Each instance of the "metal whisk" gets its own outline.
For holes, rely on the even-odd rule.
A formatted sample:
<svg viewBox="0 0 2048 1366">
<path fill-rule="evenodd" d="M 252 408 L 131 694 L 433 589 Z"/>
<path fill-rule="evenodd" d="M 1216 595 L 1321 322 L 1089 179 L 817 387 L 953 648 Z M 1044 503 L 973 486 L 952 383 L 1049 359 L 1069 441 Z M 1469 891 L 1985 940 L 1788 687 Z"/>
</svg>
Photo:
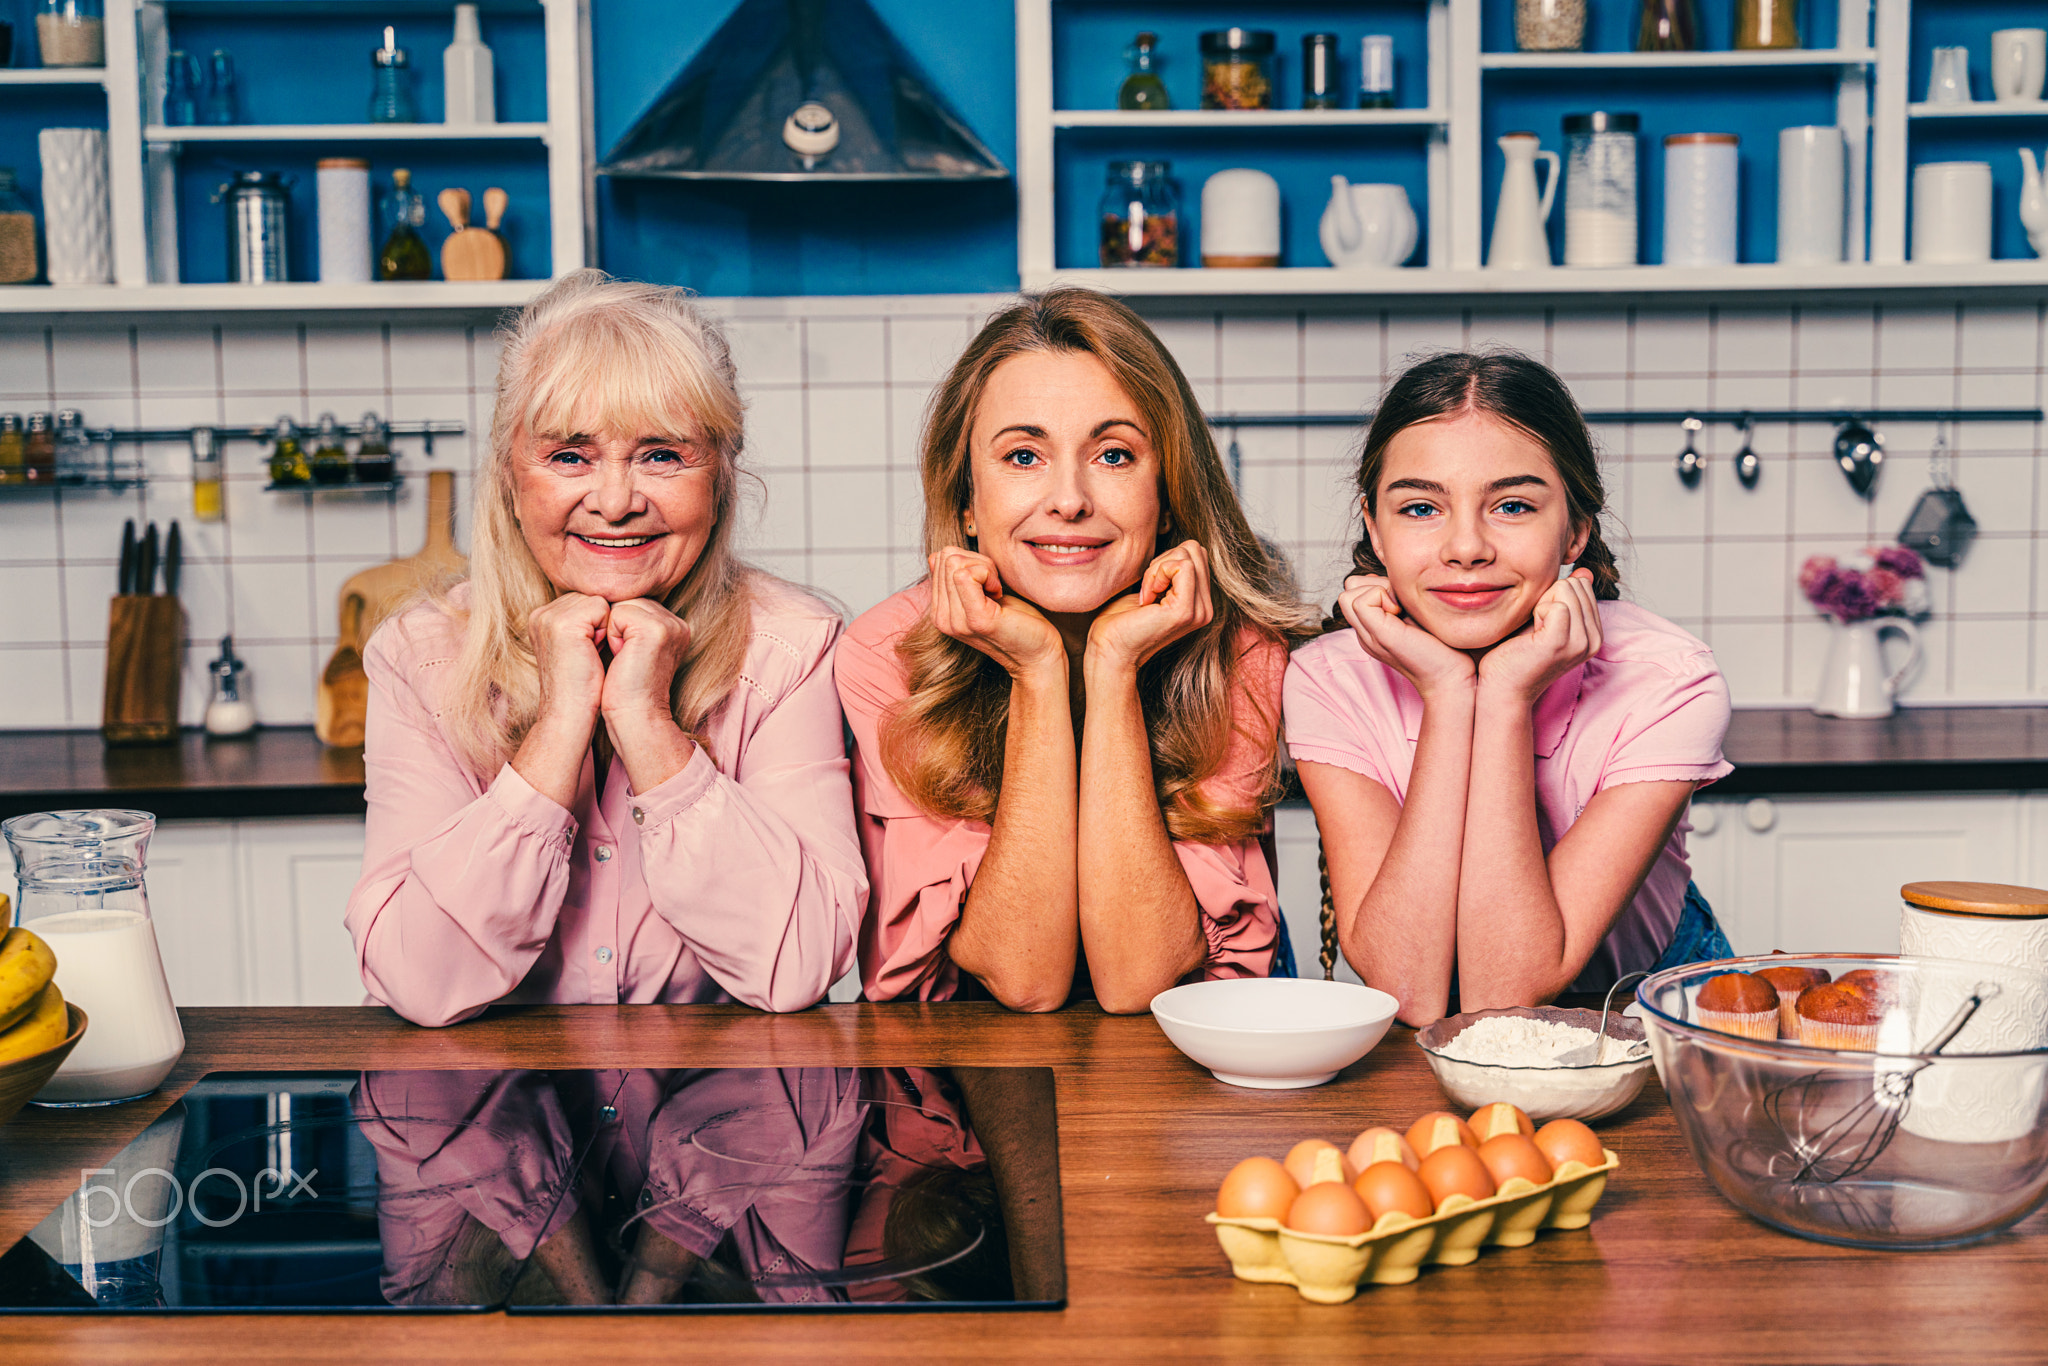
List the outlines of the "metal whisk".
<svg viewBox="0 0 2048 1366">
<path fill-rule="evenodd" d="M 1933 1064 L 1930 1055 L 1937 1055 L 1956 1037 L 1984 1002 L 2000 994 L 1998 984 L 1980 981 L 1942 1029 L 1917 1057 L 1871 1075 L 1861 1072 L 1819 1071 L 1767 1093 L 1762 1106 L 1786 1140 L 1791 1153 L 1802 1164 L 1787 1178 L 1791 1184 L 1831 1184 L 1858 1176 L 1869 1168 L 1889 1146 L 1910 1103 L 1915 1077 Z M 1804 1135 L 1797 1121 L 1810 1110 L 1822 1109 L 1833 1090 L 1849 1086 L 1863 1093 L 1840 1116 L 1812 1135 Z"/>
</svg>

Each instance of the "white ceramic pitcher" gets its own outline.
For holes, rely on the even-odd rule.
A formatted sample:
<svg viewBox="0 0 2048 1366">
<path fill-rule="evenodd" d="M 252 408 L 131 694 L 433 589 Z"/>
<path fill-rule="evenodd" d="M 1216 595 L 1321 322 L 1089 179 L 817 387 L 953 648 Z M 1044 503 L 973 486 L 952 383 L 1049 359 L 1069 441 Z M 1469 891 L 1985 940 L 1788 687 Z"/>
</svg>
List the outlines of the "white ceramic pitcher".
<svg viewBox="0 0 2048 1366">
<path fill-rule="evenodd" d="M 2019 203 L 2019 215 L 2028 236 L 2030 244 L 2039 256 L 2048 257 L 2048 193 L 2044 193 L 2043 175 L 2032 148 L 2017 149 L 2023 165 L 2022 191 Z"/>
<path fill-rule="evenodd" d="M 1920 660 L 1921 650 L 1916 627 L 1905 618 L 1889 616 L 1836 624 L 1824 664 L 1814 710 L 1819 715 L 1863 719 L 1887 717 L 1893 712 L 1896 691 Z M 1905 637 L 1908 655 L 1898 669 L 1886 671 L 1880 637 L 1887 631 L 1897 631 Z"/>
<path fill-rule="evenodd" d="M 1553 205 L 1561 164 L 1557 153 L 1541 149 L 1539 140 L 1534 133 L 1517 132 L 1498 137 L 1497 143 L 1507 161 L 1501 181 L 1487 264 L 1488 268 L 1514 270 L 1545 269 L 1553 266 L 1546 227 Z M 1548 161 L 1549 173 L 1539 195 L 1535 165 L 1539 159 Z"/>
<path fill-rule="evenodd" d="M 1419 234 L 1419 223 L 1404 187 L 1397 184 L 1350 184 L 1343 175 L 1332 175 L 1333 195 L 1319 223 L 1319 238 L 1325 254 L 1334 266 L 1345 268 L 1389 268 L 1403 265 L 1415 249 Z"/>
</svg>

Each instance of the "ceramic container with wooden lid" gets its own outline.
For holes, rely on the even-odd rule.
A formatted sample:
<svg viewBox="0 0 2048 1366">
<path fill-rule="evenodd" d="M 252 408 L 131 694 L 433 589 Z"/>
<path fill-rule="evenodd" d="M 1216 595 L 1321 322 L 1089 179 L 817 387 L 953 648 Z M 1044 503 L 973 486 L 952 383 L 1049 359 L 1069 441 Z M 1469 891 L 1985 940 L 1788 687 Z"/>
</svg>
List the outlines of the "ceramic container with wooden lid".
<svg viewBox="0 0 2048 1366">
<path fill-rule="evenodd" d="M 1927 881 L 1902 886 L 1901 950 L 1906 954 L 2002 963 L 2048 972 L 2048 890 L 2006 884 L 1957 881 Z"/>
</svg>

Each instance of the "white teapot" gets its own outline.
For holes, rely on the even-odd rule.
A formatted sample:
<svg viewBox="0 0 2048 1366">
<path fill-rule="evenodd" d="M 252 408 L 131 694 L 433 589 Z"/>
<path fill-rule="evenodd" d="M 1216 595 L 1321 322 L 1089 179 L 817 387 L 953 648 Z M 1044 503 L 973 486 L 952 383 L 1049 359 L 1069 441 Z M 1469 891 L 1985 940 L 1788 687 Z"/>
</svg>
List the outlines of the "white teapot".
<svg viewBox="0 0 2048 1366">
<path fill-rule="evenodd" d="M 2031 148 L 2022 148 L 2017 151 L 2023 163 L 2024 178 L 2019 207 L 2019 215 L 2028 235 L 2030 244 L 2039 256 L 2048 257 L 2048 193 L 2044 193 L 2042 170 Z"/>
<path fill-rule="evenodd" d="M 1343 175 L 1332 175 L 1333 195 L 1320 221 L 1319 236 L 1322 247 L 1332 265 L 1342 268 L 1392 268 L 1404 264 L 1416 248 L 1420 225 L 1403 186 L 1396 184 L 1350 184 Z"/>
</svg>

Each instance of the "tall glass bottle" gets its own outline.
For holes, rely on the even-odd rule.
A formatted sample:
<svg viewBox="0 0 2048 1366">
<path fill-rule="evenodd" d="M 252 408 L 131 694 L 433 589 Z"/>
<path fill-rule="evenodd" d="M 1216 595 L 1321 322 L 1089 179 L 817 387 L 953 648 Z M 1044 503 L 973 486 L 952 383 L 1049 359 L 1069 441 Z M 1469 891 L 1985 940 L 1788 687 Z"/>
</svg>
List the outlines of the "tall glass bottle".
<svg viewBox="0 0 2048 1366">
<path fill-rule="evenodd" d="M 1125 57 L 1131 68 L 1119 91 L 1118 109 L 1160 111 L 1172 109 L 1171 102 L 1162 80 L 1157 73 L 1157 35 L 1149 31 L 1139 33 L 1130 49 L 1126 50 Z"/>
<path fill-rule="evenodd" d="M 210 125 L 232 125 L 238 121 L 238 106 L 235 71 L 231 55 L 226 49 L 217 49 L 212 53 L 205 94 L 199 110 L 200 122 Z"/>
<path fill-rule="evenodd" d="M 190 126 L 198 123 L 201 93 L 203 86 L 196 62 L 188 52 L 174 49 L 168 54 L 165 75 L 165 87 L 162 122 L 167 126 Z"/>
<path fill-rule="evenodd" d="M 374 69 L 373 90 L 368 112 L 369 122 L 413 123 L 418 121 L 417 110 L 412 90 L 408 51 L 396 47 L 394 27 L 384 28 L 384 46 L 371 54 Z"/>
<path fill-rule="evenodd" d="M 431 257 L 419 230 L 426 220 L 423 199 L 411 186 L 411 175 L 408 169 L 399 168 L 393 171 L 393 186 L 390 200 L 392 225 L 379 256 L 379 278 L 386 280 L 425 280 L 431 278 Z"/>
</svg>

